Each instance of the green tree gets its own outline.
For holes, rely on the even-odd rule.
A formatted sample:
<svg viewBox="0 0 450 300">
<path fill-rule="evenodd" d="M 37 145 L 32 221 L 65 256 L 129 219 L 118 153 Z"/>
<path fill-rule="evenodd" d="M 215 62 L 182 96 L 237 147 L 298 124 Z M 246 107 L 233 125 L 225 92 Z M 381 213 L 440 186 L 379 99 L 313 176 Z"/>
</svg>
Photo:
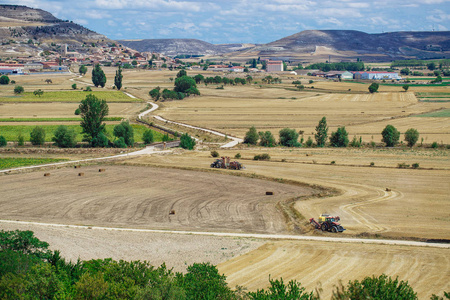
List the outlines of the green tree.
<svg viewBox="0 0 450 300">
<path fill-rule="evenodd" d="M 101 131 L 98 135 L 90 140 L 90 143 L 92 147 L 108 147 L 110 142 L 109 141 L 108 137 L 102 132 Z"/>
<path fill-rule="evenodd" d="M 22 86 L 18 85 L 16 87 L 15 85 L 14 92 L 16 94 L 20 94 L 24 92 L 24 88 Z"/>
<path fill-rule="evenodd" d="M 57 146 L 61 148 L 71 148 L 75 147 L 76 143 L 76 134 L 74 130 L 70 129 L 66 126 L 65 125 L 61 125 L 59 126 L 58 126 L 54 133 L 52 140 L 55 144 Z"/>
<path fill-rule="evenodd" d="M 96 64 L 92 71 L 92 80 L 93 84 L 97 87 L 99 86 L 104 87 L 106 83 L 106 77 L 101 67 L 100 68 L 100 64 Z"/>
<path fill-rule="evenodd" d="M 255 292 L 248 292 L 249 299 L 254 300 L 270 300 L 274 299 L 293 300 L 308 300 L 319 299 L 313 295 L 313 292 L 307 293 L 305 292 L 305 288 L 301 286 L 301 283 L 294 280 L 291 281 L 286 285 L 281 277 L 280 280 L 276 279 L 276 280 L 269 279 L 270 287 L 266 290 L 262 289 Z"/>
<path fill-rule="evenodd" d="M 4 136 L 1 135 L 0 138 L 0 147 L 5 147 L 7 144 L 7 142 Z"/>
<path fill-rule="evenodd" d="M 129 123 L 128 121 L 124 121 L 114 127 L 113 133 L 115 137 L 120 138 L 122 137 L 126 146 L 133 146 L 134 144 L 134 132 L 133 128 Z"/>
<path fill-rule="evenodd" d="M 33 146 L 34 145 L 44 145 L 45 141 L 45 131 L 41 126 L 38 126 L 34 127 L 30 134 L 30 140 Z"/>
<path fill-rule="evenodd" d="M 179 77 L 187 76 L 187 72 L 183 69 L 181 70 L 177 73 L 176 78 L 181 78 Z"/>
<path fill-rule="evenodd" d="M 317 146 L 320 147 L 324 147 L 328 138 L 328 128 L 327 124 L 326 117 L 323 117 L 319 122 L 319 123 L 315 130 L 316 130 L 315 138 Z"/>
<path fill-rule="evenodd" d="M 409 85 L 406 84 L 401 87 L 403 88 L 405 92 L 407 92 L 409 88 Z"/>
<path fill-rule="evenodd" d="M 289 147 L 299 147 L 302 145 L 298 142 L 299 134 L 295 129 L 283 128 L 285 129 L 280 130 L 279 132 L 279 136 L 280 140 L 279 143 L 284 146 Z"/>
<path fill-rule="evenodd" d="M 149 129 L 147 130 L 143 133 L 143 140 L 145 144 L 152 144 L 154 142 L 154 138 L 153 131 Z"/>
<path fill-rule="evenodd" d="M 417 142 L 419 138 L 419 132 L 416 130 L 418 129 L 410 128 L 405 133 L 405 140 L 407 143 L 409 147 L 413 147 Z"/>
<path fill-rule="evenodd" d="M 79 68 L 79 72 L 81 75 L 85 75 L 87 72 L 87 67 L 85 65 L 81 65 Z"/>
<path fill-rule="evenodd" d="M 158 101 L 161 95 L 160 91 L 160 87 L 158 86 L 157 88 L 153 89 L 149 92 L 149 94 L 152 98 L 154 101 Z"/>
<path fill-rule="evenodd" d="M 122 88 L 122 78 L 123 80 L 122 69 L 120 65 L 116 73 L 114 80 L 115 85 L 118 91 L 119 90 Z"/>
<path fill-rule="evenodd" d="M 0 84 L 5 85 L 9 84 L 10 80 L 8 76 L 6 75 L 2 75 L 0 78 Z"/>
<path fill-rule="evenodd" d="M 255 127 L 253 125 L 245 135 L 244 139 L 244 143 L 254 145 L 256 145 L 258 141 L 259 137 L 258 133 Z"/>
<path fill-rule="evenodd" d="M 348 134 L 345 128 L 346 127 L 339 127 L 336 132 L 332 132 L 330 139 L 330 142 L 333 147 L 347 147 L 349 143 Z"/>
<path fill-rule="evenodd" d="M 259 141 L 260 146 L 267 147 L 273 147 L 276 145 L 276 141 L 274 136 L 273 135 L 270 131 L 265 131 L 267 132 L 259 132 L 259 136 L 260 142 Z"/>
<path fill-rule="evenodd" d="M 373 276 L 364 278 L 360 283 L 358 280 L 353 281 L 349 281 L 346 288 L 344 287 L 339 288 L 333 292 L 332 300 L 347 299 L 372 299 L 395 300 L 413 300 L 417 299 L 417 293 L 409 286 L 408 282 L 400 281 L 396 278 L 394 280 L 386 275 L 383 274 L 378 277 Z"/>
<path fill-rule="evenodd" d="M 73 84 L 72 84 L 71 88 L 72 86 L 72 89 L 76 90 L 77 88 L 77 84 L 75 83 Z"/>
<path fill-rule="evenodd" d="M 378 91 L 379 85 L 379 84 L 374 82 L 374 83 L 371 84 L 368 89 L 370 93 L 374 93 Z"/>
<path fill-rule="evenodd" d="M 41 241 L 36 237 L 32 231 L 22 231 L 18 230 L 12 231 L 8 231 L 0 230 L 0 250 L 3 251 L 9 250 L 13 251 L 27 255 L 33 255 L 41 259 L 47 259 L 50 255 L 50 251 L 48 250 L 49 244 L 45 242 Z"/>
<path fill-rule="evenodd" d="M 199 94 L 196 84 L 194 79 L 188 76 L 182 76 L 177 78 L 175 81 L 175 86 L 174 91 L 177 92 L 185 93 L 190 94 Z"/>
<path fill-rule="evenodd" d="M 186 133 L 180 137 L 180 147 L 184 149 L 191 150 L 193 150 L 196 143 L 194 138 L 193 138 Z"/>
<path fill-rule="evenodd" d="M 114 141 L 114 147 L 119 148 L 127 148 L 127 143 L 126 145 L 124 138 L 122 137 L 120 137 Z"/>
<path fill-rule="evenodd" d="M 434 62 L 430 62 L 432 63 L 427 64 L 427 68 L 432 71 L 436 69 L 436 64 Z"/>
<path fill-rule="evenodd" d="M 400 133 L 395 127 L 391 125 L 387 125 L 383 130 L 381 134 L 382 134 L 382 142 L 384 142 L 385 143 L 387 147 L 391 147 L 395 146 L 398 142 L 399 141 Z"/>
<path fill-rule="evenodd" d="M 45 92 L 40 89 L 36 90 L 32 93 L 36 96 L 37 96 L 41 97 L 43 94 Z"/>
<path fill-rule="evenodd" d="M 108 106 L 105 100 L 99 100 L 95 95 L 89 94 L 86 98 L 82 100 L 79 106 L 81 116 L 82 120 L 80 124 L 82 128 L 82 133 L 85 134 L 85 140 L 90 141 L 92 146 L 95 146 L 100 141 L 105 142 L 103 137 L 107 136 L 98 136 L 105 131 L 105 125 L 106 124 L 102 123 L 104 119 L 108 114 L 109 110 Z"/>
<path fill-rule="evenodd" d="M 200 82 L 204 81 L 204 76 L 202 74 L 198 74 L 194 76 L 194 79 L 196 83 L 197 84 L 202 83 Z"/>
<path fill-rule="evenodd" d="M 411 73 L 410 69 L 406 68 L 402 69 L 401 68 L 400 73 L 403 75 L 409 75 Z"/>
</svg>

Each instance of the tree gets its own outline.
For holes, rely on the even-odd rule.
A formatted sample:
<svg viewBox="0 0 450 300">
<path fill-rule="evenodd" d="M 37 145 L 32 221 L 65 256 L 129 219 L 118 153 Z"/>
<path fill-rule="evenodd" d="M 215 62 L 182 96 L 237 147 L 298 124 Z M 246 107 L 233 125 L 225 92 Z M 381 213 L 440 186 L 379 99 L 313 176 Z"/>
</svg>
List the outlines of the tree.
<svg viewBox="0 0 450 300">
<path fill-rule="evenodd" d="M 92 71 L 92 80 L 93 84 L 97 87 L 99 86 L 104 87 L 106 83 L 106 77 L 103 71 L 100 66 L 100 64 L 97 64 Z"/>
<path fill-rule="evenodd" d="M 287 147 L 299 147 L 302 145 L 298 142 L 299 134 L 296 130 L 287 128 L 285 128 L 279 131 L 280 144 Z"/>
<path fill-rule="evenodd" d="M 336 132 L 332 132 L 330 139 L 330 142 L 333 147 L 347 147 L 349 143 L 348 134 L 345 128 L 346 127 L 339 127 Z"/>
<path fill-rule="evenodd" d="M 72 89 L 76 90 L 77 88 L 77 84 L 73 83 L 75 84 L 72 84 L 71 88 L 72 86 Z"/>
<path fill-rule="evenodd" d="M 419 132 L 416 130 L 418 129 L 410 128 L 405 133 L 405 140 L 408 144 L 409 147 L 413 147 L 417 142 L 419 138 Z"/>
<path fill-rule="evenodd" d="M 285 285 L 282 278 L 274 280 L 269 278 L 270 286 L 267 291 L 263 289 L 248 293 L 249 299 L 254 300 L 269 300 L 273 299 L 294 300 L 310 300 L 317 299 L 313 294 L 313 292 L 309 293 L 305 293 L 305 288 L 301 286 L 301 283 L 294 280 L 290 281 L 287 285 Z"/>
<path fill-rule="evenodd" d="M 85 75 L 87 72 L 87 67 L 85 65 L 81 65 L 79 68 L 79 72 L 81 75 Z"/>
<path fill-rule="evenodd" d="M 160 92 L 160 87 L 158 86 L 157 88 L 153 89 L 149 92 L 149 94 L 152 98 L 154 101 L 158 101 L 161 95 Z"/>
<path fill-rule="evenodd" d="M 187 76 L 187 72 L 183 69 L 181 70 L 177 73 L 176 78 L 179 78 L 183 76 Z"/>
<path fill-rule="evenodd" d="M 324 147 L 328 138 L 327 133 L 328 135 L 328 128 L 327 124 L 326 117 L 323 117 L 319 122 L 318 126 L 316 128 L 316 132 L 315 137 L 316 143 L 318 147 Z"/>
<path fill-rule="evenodd" d="M 401 87 L 403 88 L 405 92 L 407 92 L 409 88 L 409 85 L 406 84 Z"/>
<path fill-rule="evenodd" d="M 418 299 L 416 294 L 410 285 L 407 283 L 409 282 L 399 281 L 397 277 L 395 280 L 383 274 L 378 277 L 373 276 L 364 278 L 360 283 L 358 280 L 353 281 L 349 281 L 346 288 L 342 287 L 333 292 L 332 299 L 338 300 L 339 299 L 372 299 L 395 300 L 413 300 Z"/>
<path fill-rule="evenodd" d="M 5 85 L 9 84 L 10 80 L 8 76 L 4 75 L 3 74 L 0 78 L 0 84 Z"/>
<path fill-rule="evenodd" d="M 104 139 L 107 136 L 98 136 L 105 131 L 105 124 L 102 124 L 104 118 L 108 115 L 109 111 L 108 105 L 105 100 L 100 100 L 94 95 L 88 94 L 85 99 L 81 101 L 79 107 L 82 120 L 80 124 L 82 128 L 82 133 L 85 134 L 85 140 L 90 141 L 92 146 L 99 143 L 104 146 Z"/>
<path fill-rule="evenodd" d="M 395 146 L 398 142 L 399 141 L 400 133 L 395 127 L 391 125 L 387 125 L 383 130 L 381 134 L 382 134 L 382 140 L 386 145 L 387 147 L 391 147 Z"/>
<path fill-rule="evenodd" d="M 22 86 L 18 85 L 19 86 L 15 86 L 14 91 L 15 94 L 20 94 L 24 92 L 24 88 Z"/>
<path fill-rule="evenodd" d="M 194 139 L 186 133 L 180 137 L 180 147 L 184 149 L 191 150 L 193 150 L 196 143 Z"/>
<path fill-rule="evenodd" d="M 122 69 L 120 65 L 116 73 L 114 80 L 115 85 L 118 91 L 119 90 L 122 88 L 122 78 L 123 80 Z"/>
<path fill-rule="evenodd" d="M 265 131 L 267 132 L 259 132 L 260 146 L 268 147 L 272 147 L 276 145 L 276 141 L 274 136 L 273 135 L 270 131 Z"/>
<path fill-rule="evenodd" d="M 436 64 L 434 62 L 430 62 L 432 63 L 427 64 L 427 68 L 432 71 L 436 69 Z"/>
<path fill-rule="evenodd" d="M 259 137 L 258 133 L 255 127 L 253 125 L 245 135 L 243 144 L 244 143 L 254 145 L 256 145 L 258 141 Z"/>
<path fill-rule="evenodd" d="M 379 85 L 378 83 L 372 83 L 369 87 L 368 89 L 370 93 L 374 93 L 378 91 Z"/>
<path fill-rule="evenodd" d="M 3 147 L 7 145 L 7 142 L 4 136 L 0 136 L 0 147 Z"/>
<path fill-rule="evenodd" d="M 41 97 L 43 94 L 45 92 L 40 89 L 36 90 L 32 93 L 36 96 L 37 96 Z"/>
<path fill-rule="evenodd" d="M 180 76 L 182 77 L 178 77 L 175 81 L 175 86 L 174 90 L 175 92 L 188 93 L 186 94 L 194 93 L 198 92 L 196 84 L 194 79 L 188 76 Z"/>
<path fill-rule="evenodd" d="M 38 126 L 37 126 L 35 127 L 34 127 L 30 134 L 30 140 L 33 146 L 34 145 L 44 145 L 45 141 L 45 131 L 42 127 Z"/>
<path fill-rule="evenodd" d="M 73 129 L 69 129 L 68 127 L 64 125 L 60 125 L 55 131 L 52 140 L 55 144 L 57 146 L 61 148 L 71 148 L 75 147 L 76 143 L 76 134 L 74 130 Z"/>
<path fill-rule="evenodd" d="M 198 74 L 194 76 L 194 79 L 196 83 L 197 84 L 202 83 L 200 82 L 204 81 L 204 76 L 200 74 Z"/>
<path fill-rule="evenodd" d="M 123 138 L 124 142 L 126 146 L 133 146 L 134 144 L 134 132 L 133 128 L 129 123 L 128 121 L 124 121 L 114 127 L 113 133 L 115 137 L 119 138 Z"/>
<path fill-rule="evenodd" d="M 409 75 L 411 73 L 410 69 L 406 68 L 402 69 L 401 68 L 400 73 L 403 75 Z"/>
<path fill-rule="evenodd" d="M 145 144 L 152 144 L 154 142 L 154 138 L 153 131 L 149 129 L 147 130 L 143 133 L 143 140 Z"/>
</svg>

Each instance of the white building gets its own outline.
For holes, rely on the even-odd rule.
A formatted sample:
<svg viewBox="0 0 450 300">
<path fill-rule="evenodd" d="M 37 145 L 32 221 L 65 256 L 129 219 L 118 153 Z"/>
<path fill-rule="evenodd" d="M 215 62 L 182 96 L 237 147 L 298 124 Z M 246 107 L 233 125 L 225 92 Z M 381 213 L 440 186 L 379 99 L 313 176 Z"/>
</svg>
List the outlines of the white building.
<svg viewBox="0 0 450 300">
<path fill-rule="evenodd" d="M 269 72 L 283 72 L 283 62 L 281 61 L 272 61 L 268 60 L 266 64 L 266 71 Z"/>
</svg>

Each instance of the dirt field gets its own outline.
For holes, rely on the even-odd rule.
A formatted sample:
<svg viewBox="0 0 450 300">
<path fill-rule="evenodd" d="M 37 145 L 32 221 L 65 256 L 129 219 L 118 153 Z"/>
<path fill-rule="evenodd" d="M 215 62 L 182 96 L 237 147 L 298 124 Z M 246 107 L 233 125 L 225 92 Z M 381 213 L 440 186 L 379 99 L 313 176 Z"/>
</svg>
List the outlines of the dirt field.
<svg viewBox="0 0 450 300">
<path fill-rule="evenodd" d="M 44 172 L 37 172 L 0 177 L 2 188 L 0 195 L 0 219 L 7 219 L 56 223 L 123 227 L 212 231 L 250 232 L 271 233 L 289 233 L 282 214 L 276 208 L 277 202 L 294 197 L 309 196 L 314 190 L 310 188 L 287 185 L 254 179 L 222 175 L 212 176 L 208 173 L 144 167 L 106 166 L 99 168 L 106 168 L 106 172 L 99 173 L 97 165 L 80 169 L 67 168 L 51 171 L 51 177 L 43 177 Z M 265 196 L 266 191 L 274 191 L 274 196 Z M 84 172 L 84 176 L 77 176 L 79 172 Z M 172 215 L 168 215 L 171 210 L 176 212 Z"/>
<path fill-rule="evenodd" d="M 304 287 L 309 291 L 319 288 L 323 288 L 322 299 L 329 299 L 334 286 L 338 286 L 340 279 L 345 286 L 349 280 L 362 279 L 367 276 L 386 274 L 407 281 L 418 294 L 419 299 L 429 299 L 432 294 L 442 294 L 442 291 L 448 291 L 450 287 L 449 281 L 450 275 L 449 271 L 450 265 L 448 258 L 450 250 L 444 249 L 392 246 L 367 245 L 363 244 L 358 245 L 352 244 L 324 242 L 304 242 L 285 241 L 281 242 L 269 242 L 258 249 L 220 264 L 218 270 L 226 275 L 230 286 L 241 285 L 246 286 L 250 291 L 267 286 L 269 278 L 282 278 L 286 282 L 294 279 L 301 282 Z"/>
</svg>

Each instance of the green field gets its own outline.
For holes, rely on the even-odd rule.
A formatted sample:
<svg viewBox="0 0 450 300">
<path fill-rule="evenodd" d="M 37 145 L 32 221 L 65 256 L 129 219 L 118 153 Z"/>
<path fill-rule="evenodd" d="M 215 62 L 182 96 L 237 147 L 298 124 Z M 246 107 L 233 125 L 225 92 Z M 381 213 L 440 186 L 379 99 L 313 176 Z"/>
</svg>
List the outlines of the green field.
<svg viewBox="0 0 450 300">
<path fill-rule="evenodd" d="M 0 118 L 0 122 L 79 122 L 81 121 L 81 117 L 75 117 L 71 118 Z M 105 116 L 104 121 L 120 121 L 124 118 L 120 117 L 106 117 Z"/>
<path fill-rule="evenodd" d="M 31 132 L 36 125 L 0 125 L 0 135 L 4 136 L 7 141 L 14 142 L 18 140 L 18 136 L 20 133 L 25 137 L 25 141 L 29 141 Z M 134 136 L 135 142 L 142 142 L 142 135 L 148 128 L 143 125 L 131 124 L 134 130 Z M 45 131 L 46 135 L 45 142 L 51 142 L 55 131 L 59 125 L 40 125 Z M 82 142 L 82 137 L 81 132 L 82 130 L 81 126 L 77 125 L 67 125 L 68 129 L 73 129 L 77 134 L 76 142 Z M 113 130 L 115 125 L 106 125 L 107 135 L 110 140 L 114 141 L 115 138 L 113 134 Z M 154 138 L 155 142 L 162 141 L 163 135 L 161 132 L 153 131 Z"/>
<path fill-rule="evenodd" d="M 119 91 L 94 91 L 90 92 L 80 91 L 57 91 L 45 92 L 41 97 L 33 95 L 33 92 L 25 92 L 21 95 L 13 96 L 6 96 L 0 97 L 0 102 L 74 102 L 78 103 L 86 97 L 86 95 L 91 94 L 95 95 L 97 98 L 106 100 L 108 102 L 141 102 L 141 100 L 136 98 L 132 98 Z"/>
<path fill-rule="evenodd" d="M 450 109 L 447 109 L 439 111 L 418 115 L 413 116 L 415 117 L 450 117 Z"/>
<path fill-rule="evenodd" d="M 25 166 L 44 164 L 53 163 L 62 161 L 66 161 L 66 159 L 62 159 L 42 158 L 0 158 L 0 169 L 7 169 Z"/>
</svg>

